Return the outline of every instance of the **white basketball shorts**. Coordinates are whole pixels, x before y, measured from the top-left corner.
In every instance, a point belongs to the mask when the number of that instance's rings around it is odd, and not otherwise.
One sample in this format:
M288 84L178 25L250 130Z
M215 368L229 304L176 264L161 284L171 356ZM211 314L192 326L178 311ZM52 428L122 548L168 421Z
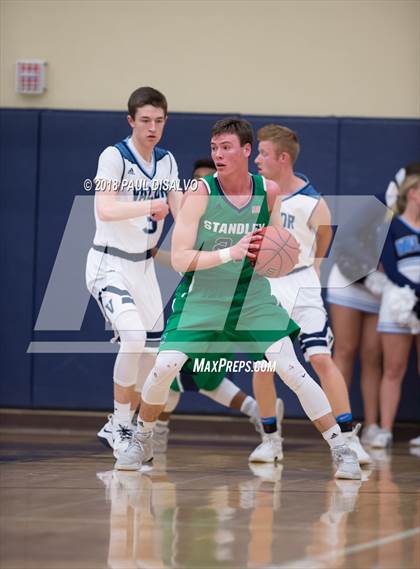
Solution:
M284 307L291 317L301 328L299 339L305 359L309 361L310 357L317 354L331 354L333 336L321 295L321 286L316 270L312 267L299 269L283 277L269 279L272 293L280 304Z
M91 249L88 255L86 270L86 282L88 290L97 301L105 317L111 324L114 330L117 330L115 324L119 315L128 310L137 310L144 331L156 333L162 332L164 325L164 318L162 300L159 286L156 276L153 258L140 261L133 261Z

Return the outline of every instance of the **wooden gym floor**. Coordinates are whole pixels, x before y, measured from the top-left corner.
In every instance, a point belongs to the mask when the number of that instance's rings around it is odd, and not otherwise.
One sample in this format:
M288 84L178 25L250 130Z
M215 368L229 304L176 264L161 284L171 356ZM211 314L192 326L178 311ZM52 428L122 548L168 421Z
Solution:
M40 421L49 428L32 428L22 419L18 428L2 420L2 457L0 465L0 569L152 569L165 568L210 569L285 568L296 569L418 569L420 565L420 453L411 453L406 439L419 433L406 430L390 452L374 452L372 466L364 471L364 481L336 481L332 476L329 452L322 440L305 423L285 422L285 460L279 465L248 465L247 455L260 441L242 419L210 420L174 419L172 436L167 455L156 455L153 466L144 466L141 472L127 473L113 471L112 454L96 442L95 433L102 423L103 415L92 414L90 428L54 430L52 419Z

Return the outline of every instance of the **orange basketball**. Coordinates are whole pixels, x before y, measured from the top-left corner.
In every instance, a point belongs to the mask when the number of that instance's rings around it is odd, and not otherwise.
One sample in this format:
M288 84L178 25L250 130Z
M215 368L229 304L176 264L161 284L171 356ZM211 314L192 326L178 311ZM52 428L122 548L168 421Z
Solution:
M258 234L263 235L263 239L259 248L254 266L257 273L262 276L273 278L283 276L292 271L298 261L300 250L299 244L292 234L284 228L277 228L273 226L269 226L258 231Z

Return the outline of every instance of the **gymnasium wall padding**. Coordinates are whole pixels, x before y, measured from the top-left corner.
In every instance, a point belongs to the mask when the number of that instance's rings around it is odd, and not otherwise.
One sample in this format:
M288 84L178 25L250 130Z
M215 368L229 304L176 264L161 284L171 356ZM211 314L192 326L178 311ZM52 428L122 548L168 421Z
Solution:
M123 113L44 111L41 118L41 133L40 172L38 192L39 199L36 295L36 314L38 318L42 302L46 298L45 312L52 313L51 320L56 314L59 321L62 303L77 312L74 302L85 292L84 263L94 235L93 190L89 193L84 190L83 183L86 178L94 179L98 156L105 146L124 137L127 132L127 125ZM70 354L34 354L33 386L33 405L37 407L83 409L107 408L112 397L112 385L109 380L112 376L113 356L104 354ZM69 238L74 247L81 251L81 258L74 271L70 270L69 281L63 285L61 298L53 294L52 298L45 296L66 225L76 196L80 196L88 202L89 216L82 219L90 225L89 229L77 221L70 230ZM105 331L104 322L93 299L89 304L88 315L80 332L47 330L36 331L35 338L38 342L79 341L110 339L111 333ZM82 230L89 234L83 251L80 240Z
M0 311L2 322L0 329L0 366L1 370L0 393L0 405L12 407L28 407L32 406L31 387L31 372L32 358L26 352L30 340L33 323L33 295L35 276L34 254L36 243L36 221L38 158L39 145L38 134L39 111L34 111L0 109L0 138L1 205L0 209L1 275Z
M412 120L344 119L340 120L339 173L338 193L342 195L358 195L362 194L371 195L384 191L397 170L407 163L420 160L420 120Z

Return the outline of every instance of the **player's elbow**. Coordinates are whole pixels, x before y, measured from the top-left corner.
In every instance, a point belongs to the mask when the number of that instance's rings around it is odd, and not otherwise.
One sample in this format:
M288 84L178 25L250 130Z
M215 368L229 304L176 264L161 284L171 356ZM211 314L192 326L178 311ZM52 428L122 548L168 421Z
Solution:
M113 221L112 210L104 204L98 204L96 208L97 215L99 219L99 220L104 222Z
M98 212L98 217L100 221L107 222L112 221L112 219L110 215L105 212Z
M171 258L171 262L173 269L177 272L186 272L185 263L182 259L182 256L173 252L172 251Z
M186 272L190 270L189 265L188 259L187 259L185 254L181 251L175 251L177 252L172 251L171 256L171 262L173 269L177 272Z

